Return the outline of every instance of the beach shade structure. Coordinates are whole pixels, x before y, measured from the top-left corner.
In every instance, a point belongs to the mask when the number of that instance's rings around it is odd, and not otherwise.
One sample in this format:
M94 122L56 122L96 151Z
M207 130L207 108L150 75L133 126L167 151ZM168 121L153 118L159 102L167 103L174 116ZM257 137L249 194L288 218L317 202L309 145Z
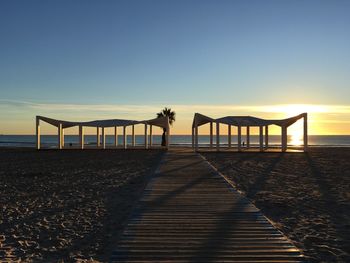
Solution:
M57 137L58 149L64 148L64 133L65 129L73 127L79 127L79 148L84 150L84 127L95 127L97 139L96 140L97 147L105 149L106 148L105 131L106 128L114 128L114 146L118 147L118 127L122 128L123 132L122 146L125 150L127 147L127 127L132 126L131 142L132 146L135 146L135 125L144 125L144 146L146 149L151 147L153 143L152 136L152 127L154 126L166 129L166 148L169 148L170 128L168 117L163 117L140 121L136 120L112 119L81 122L76 122L54 119L42 116L36 116L36 148L41 149L40 135L40 123L41 121L57 127ZM100 132L102 129L102 141Z
M192 125L192 147L196 152L199 148L198 133L198 127L206 124L210 124L210 141L209 146L213 149L213 124L216 124L216 149L219 150L221 146L220 143L220 124L228 125L228 148L232 147L231 138L231 127L233 126L237 127L237 145L238 151L242 151L242 128L246 128L246 148L250 148L250 127L259 127L259 150L263 151L269 147L268 136L268 130L270 125L276 125L281 127L281 148L284 153L287 149L287 128L302 118L303 120L303 150L307 152L308 142L307 113L303 113L296 116L284 119L277 119L271 120L248 116L228 116L215 119L199 113L195 113Z

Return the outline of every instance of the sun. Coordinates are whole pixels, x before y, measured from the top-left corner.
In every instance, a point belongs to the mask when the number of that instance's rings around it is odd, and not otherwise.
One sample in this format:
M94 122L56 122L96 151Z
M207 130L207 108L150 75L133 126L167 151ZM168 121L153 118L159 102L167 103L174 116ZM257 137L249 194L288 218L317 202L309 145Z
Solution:
M303 145L304 141L303 134L303 120L299 120L296 122L288 128L288 134L289 136L288 140L288 144L292 146L299 146ZM286 105L284 111L288 117L291 117L299 114L305 112L309 112L307 111L311 109L309 105Z
M290 135L288 143L289 144L293 146L299 146L303 145L303 134L302 127L298 129L300 130L294 130L294 129L289 132Z
M274 112L282 113L284 118L292 117L302 113L307 112L309 121L310 123L310 119L314 119L314 116L310 116L316 113L322 113L327 112L327 109L321 105L299 104L286 104L284 105L278 105L274 106ZM303 135L304 129L303 124L303 120L299 120L291 125L288 129L288 144L292 146L300 146L304 144L304 139Z
M323 132L318 130L317 123L322 119L321 114L326 114L330 112L330 108L326 105L304 104L280 104L276 105L272 105L265 110L273 115L274 113L275 118L286 118L293 117L299 114L304 113L308 113L308 126L309 134L315 133L315 130L322 133ZM294 146L299 146L303 145L304 141L303 130L304 132L303 121L304 120L300 120L288 127L288 144Z

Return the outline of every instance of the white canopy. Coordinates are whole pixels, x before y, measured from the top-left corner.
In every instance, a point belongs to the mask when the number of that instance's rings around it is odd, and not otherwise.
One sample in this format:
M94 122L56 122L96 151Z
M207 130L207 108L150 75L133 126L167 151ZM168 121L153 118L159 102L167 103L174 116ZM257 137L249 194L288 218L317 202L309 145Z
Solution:
M37 149L40 149L40 121L42 121L52 125L58 128L58 148L61 149L64 147L64 129L76 126L80 127L79 128L79 144L81 149L85 148L84 147L84 127L97 127L97 147L101 146L100 145L100 128L102 128L102 145L104 149L106 147L105 132L105 128L113 127L115 130L114 146L117 147L118 143L117 130L118 126L123 128L123 147L126 148L127 147L126 134L126 126L132 126L132 146L135 146L135 140L134 125L141 124L145 124L145 138L144 140L145 148L148 148L148 139L149 137L149 145L152 146L152 126L156 126L162 128L166 130L166 146L169 147L169 138L170 130L169 121L168 117L163 117L140 121L136 120L114 119L100 120L86 121L82 122L61 120L50 118L42 116L36 116L36 127ZM150 126L149 132L150 132L148 137L148 125Z
M54 126L59 127L59 125L62 125L62 128L68 128L76 126L93 127L117 127L134 125L139 124L145 124L157 126L163 128L167 128L168 118L166 117L162 117L148 120L144 120L140 121L134 120L116 119L98 120L82 122L73 121L69 121L54 119L42 116L36 116L37 120L40 120L50 124Z
M263 128L265 128L265 149L269 148L268 147L268 125L276 125L281 127L281 141L282 151L286 151L287 147L287 128L294 123L300 119L304 118L304 151L306 151L308 143L307 130L307 113L303 113L290 118L280 119L273 119L269 120L250 116L227 116L215 119L204 115L199 113L195 113L192 125L192 145L197 151L199 146L198 137L198 127L204 125L208 123L210 124L210 147L214 146L213 145L213 123L217 124L216 125L216 147L218 151L220 147L220 124L224 124L228 125L228 147L231 148L231 126L238 126L238 151L240 151L242 146L241 143L241 128L246 126L247 132L246 131L247 141L246 148L250 148L250 127L259 127L259 137L260 151L264 150Z
M220 123L235 126L242 126L242 127L246 126L255 127L271 125L276 125L282 127L287 127L291 125L300 119L307 115L307 113L303 113L296 116L284 119L277 119L279 120L274 119L270 120L249 116L228 116L215 119L201 114L199 113L195 113L193 121L192 127L200 126L211 122Z

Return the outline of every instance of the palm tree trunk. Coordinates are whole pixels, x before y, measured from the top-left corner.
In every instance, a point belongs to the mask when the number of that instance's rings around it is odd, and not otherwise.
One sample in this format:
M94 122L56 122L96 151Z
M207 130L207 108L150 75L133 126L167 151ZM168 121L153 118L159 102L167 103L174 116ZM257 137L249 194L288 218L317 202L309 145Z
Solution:
M166 146L166 130L167 129L163 128L162 140L161 145L162 146Z

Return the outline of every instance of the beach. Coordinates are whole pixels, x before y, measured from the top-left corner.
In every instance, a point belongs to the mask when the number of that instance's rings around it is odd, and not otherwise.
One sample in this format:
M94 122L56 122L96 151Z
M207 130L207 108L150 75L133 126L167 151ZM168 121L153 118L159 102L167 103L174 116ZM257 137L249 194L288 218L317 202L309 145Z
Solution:
M61 151L51 150L38 151L31 149L12 149L0 148L0 198L1 202L0 225L0 260L34 262L105 262L109 259L119 234L139 197L146 183L160 161L163 151L159 150L65 150Z
M164 152L160 150L44 150L0 148L0 197L1 203L0 226L0 258L14 261L19 260L29 262L107 262L127 221L149 178L159 163ZM297 247L301 249L310 262L350 262L350 256L350 157L350 148L310 148L309 153L297 152L241 152L200 152L203 156L223 174L242 194L247 196L279 230L283 232Z
M239 190L245 195L271 220L273 224L290 238L296 246L301 249L310 262L350 262L350 148L311 148L308 153L298 152L289 152L285 153L275 152L266 153L252 152L244 152L240 153L232 152L202 152L201 154Z

